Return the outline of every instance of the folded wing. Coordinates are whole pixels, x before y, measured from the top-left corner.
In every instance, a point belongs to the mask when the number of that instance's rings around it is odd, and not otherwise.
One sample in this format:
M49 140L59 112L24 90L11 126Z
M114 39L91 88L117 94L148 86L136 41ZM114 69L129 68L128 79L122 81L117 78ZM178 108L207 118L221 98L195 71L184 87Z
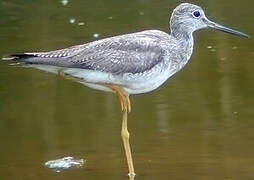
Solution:
M151 31L144 31L142 32L113 37L100 40L81 45L75 46L68 48L54 51L33 53L15 54L11 55L16 59L24 62L30 64L50 65L63 67L87 69L92 70L106 72L114 74L133 73L140 73L150 69L161 61L162 61L165 54L164 49L159 45L162 41L162 36Z

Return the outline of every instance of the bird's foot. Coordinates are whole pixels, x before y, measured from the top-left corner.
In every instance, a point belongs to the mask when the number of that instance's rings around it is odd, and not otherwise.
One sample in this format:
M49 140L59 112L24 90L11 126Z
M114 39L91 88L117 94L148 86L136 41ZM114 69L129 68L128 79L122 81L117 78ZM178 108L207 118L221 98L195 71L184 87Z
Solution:
M134 179L136 175L135 173L128 173L128 175L130 179Z

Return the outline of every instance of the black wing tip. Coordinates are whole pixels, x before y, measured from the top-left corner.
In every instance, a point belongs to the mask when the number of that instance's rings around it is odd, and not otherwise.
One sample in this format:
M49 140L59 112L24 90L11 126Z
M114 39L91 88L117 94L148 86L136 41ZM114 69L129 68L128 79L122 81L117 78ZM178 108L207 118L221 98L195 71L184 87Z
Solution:
M30 58L33 57L34 57L34 55L28 54L12 54L2 57L2 60L7 61L17 60Z

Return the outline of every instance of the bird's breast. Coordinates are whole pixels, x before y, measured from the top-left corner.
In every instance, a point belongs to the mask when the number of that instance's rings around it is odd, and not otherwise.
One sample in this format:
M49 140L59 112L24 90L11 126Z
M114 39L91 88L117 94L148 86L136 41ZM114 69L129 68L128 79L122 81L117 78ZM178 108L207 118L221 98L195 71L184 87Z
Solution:
M122 76L123 82L125 84L124 89L130 94L137 94L146 93L154 90L161 86L170 76L173 73L169 72L170 70L167 65L163 62L162 62L158 64L151 69L143 72L141 73L131 74L133 73L127 73Z

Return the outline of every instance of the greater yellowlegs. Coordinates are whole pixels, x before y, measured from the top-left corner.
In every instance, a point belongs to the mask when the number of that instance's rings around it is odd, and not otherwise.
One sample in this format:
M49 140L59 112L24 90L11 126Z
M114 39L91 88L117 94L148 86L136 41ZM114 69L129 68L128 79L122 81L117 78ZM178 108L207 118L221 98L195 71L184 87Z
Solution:
M127 115L131 110L131 105L129 95L149 92L154 90L160 86L169 78L184 67L187 63L192 55L194 42L193 39L193 33L197 30L209 27L229 33L245 37L249 36L239 31L233 30L208 20L204 12L201 7L187 3L183 3L176 7L173 12L171 17L170 24L171 33L170 34L157 30L148 30L135 33L112 37L96 41L59 50L47 52L31 52L19 54L13 54L9 59L15 60L21 62L26 66L28 66L69 77L89 87L100 90L114 92L118 95L123 113L121 134L124 146L130 177L134 177L135 175L130 146L129 141L129 133L127 129Z

